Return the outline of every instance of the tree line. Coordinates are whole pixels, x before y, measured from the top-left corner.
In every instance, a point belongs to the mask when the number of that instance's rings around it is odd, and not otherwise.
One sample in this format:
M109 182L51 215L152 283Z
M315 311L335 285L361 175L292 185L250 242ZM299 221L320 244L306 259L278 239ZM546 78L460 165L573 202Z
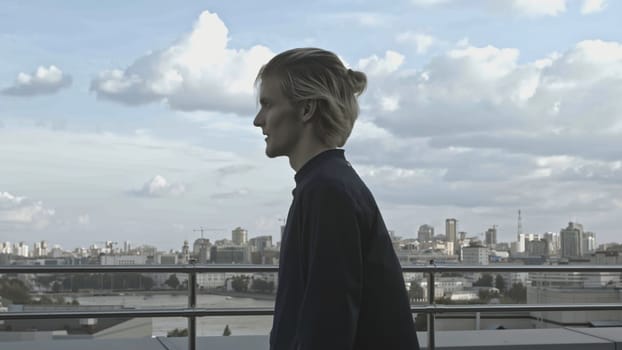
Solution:
M63 305L68 304L75 305L79 305L78 301L74 299L70 302L66 301L64 297L60 296L48 297L50 296L43 295L37 298L31 296L29 287L22 281L16 278L11 278L4 275L0 280L0 297L4 300L9 300L14 304L26 304Z

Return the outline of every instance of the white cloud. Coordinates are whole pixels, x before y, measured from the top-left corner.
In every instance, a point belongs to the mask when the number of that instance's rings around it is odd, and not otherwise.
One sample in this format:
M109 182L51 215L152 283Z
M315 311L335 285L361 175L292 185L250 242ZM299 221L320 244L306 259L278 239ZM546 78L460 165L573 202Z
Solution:
M411 0L413 4L420 6L431 6L448 3L454 0Z
M373 75L384 75L389 74L396 71L403 63L405 57L401 54L391 50L387 50L383 58L373 55L367 58L360 59L358 63L358 69L363 70L366 74Z
M399 109L399 99L398 97L388 96L383 96L381 100L382 109L387 112L391 112L395 111Z
M2 94L16 96L30 96L52 94L57 92L61 89L70 86L72 81L71 77L63 72L58 67L51 65L48 67L40 66L31 74L21 72L18 75L13 85L2 90L1 89Z
M349 22L354 23L359 26L366 27L379 27L389 25L391 22L391 16L385 14L373 12L346 12L344 13L323 13L317 16L316 20L319 21L339 22L337 23Z
M255 166L248 164L233 164L235 165L230 165L223 167L220 168L216 170L219 174L223 176L227 176L237 174L246 173L256 168L255 167Z
M462 63L478 73L484 79L495 79L505 76L516 67L516 62L520 52L516 49L505 48L501 49L489 45L485 47L478 47L470 46L463 48L457 48L447 52L447 57L451 60Z
M603 11L607 5L605 0L584 0L582 4L581 11L581 13L585 15L590 14L597 13Z
M91 222L90 216L87 214L82 214L84 215L79 215L77 219L78 224L83 225L89 225Z
M169 183L163 176L157 175L150 180L146 182L140 190L133 191L134 194L139 196L152 197L177 196L183 194L186 190L185 186L181 184L175 184Z
M429 49L436 41L434 37L430 35L408 31L409 32L404 32L397 35L396 40L401 43L414 43L416 46L416 50L418 54L423 54L427 53Z
M388 129L398 135L411 137L460 134L512 130L516 134L508 135L507 141L535 134L557 136L555 143L569 133L587 134L596 132L611 133L622 117L622 102L616 96L622 95L622 47L621 43L592 40L580 42L564 53L552 55L526 63L519 63L519 50L512 48L481 47L469 46L451 49L446 54L434 57L415 75L403 76L404 69L384 70L385 75L376 77L365 98L366 105L370 106L369 114L374 116L379 126ZM394 100L399 101L399 108L387 108ZM594 146L592 152L603 152L603 148ZM588 137L589 142L596 143L597 139ZM609 153L601 154L610 157Z
M91 90L95 92L98 98L108 99L130 105L135 105L164 100L172 109L183 110L202 110L228 112L243 114L251 113L255 110L253 83L259 68L269 60L274 54L266 47L259 45L246 49L234 49L228 47L228 29L217 14L205 11L200 16L191 33L183 37L170 47L151 53L139 58L126 69L115 69L103 71L91 83Z
M246 196L249 194L249 190L245 188L241 188L233 191L227 192L221 192L213 194L210 197L213 199L237 199L237 198Z
M212 227L233 227L240 225L256 233L252 224L255 216L275 212L286 212L294 182L289 163L283 158L272 160L266 158L260 130L254 142L226 134L222 147L213 141L214 137L197 128L195 123L174 121L184 139L161 138L159 130L154 129L152 133L135 133L131 130L126 133L58 131L40 128L20 128L9 125L0 131L0 149L10 149L12 152L0 152L0 164L11 165L2 168L2 181L15 192L44 193L54 200L56 213L45 230L30 230L37 239L45 239L51 242L69 242L68 246L89 245L97 237L105 236L114 241L130 240L137 243L149 243L165 248L172 247L179 248L182 240L195 238L191 228L208 224ZM151 181L156 174L163 176L169 189L184 187L185 193L170 198L165 189L160 200L133 200L127 195L146 194L151 198L159 192L155 189L149 194ZM213 200L212 194L231 192L246 188L250 191L244 198ZM14 241L18 234L27 234L29 226L14 230L12 225L0 225L0 232L6 232L6 239ZM184 236L173 234L172 223L184 223L188 229ZM87 226L79 225L76 218L86 213L90 215L91 224ZM212 142L208 143L192 141L197 135ZM45 171L37 171L41 164L45 164ZM279 233L276 223L275 230L266 234Z
M513 0L513 6L516 10L525 14L529 16L556 16L566 11L566 6L567 0L548 0L544 1L540 0Z
M568 0L506 0L502 1L496 0L472 0L468 1L448 0L411 0L414 5L426 7L447 4L460 5L466 5L470 7L476 6L482 9L494 12L513 12L530 17L549 16L556 16L566 11Z
M538 229L556 230L570 213L592 218L583 223L593 227L616 216L616 193L622 193L622 176L619 150L622 146L622 129L616 129L622 122L622 101L616 97L622 95L622 47L621 43L592 40L577 43L564 52L550 54L530 62L519 62L520 52L515 48L477 47L465 42L432 59L414 74L401 67L374 79L362 101L367 106L347 145L350 158L383 206L437 215L441 212L455 213L466 207L473 212L461 214L466 218L476 212L480 220L494 220L498 224L508 224L507 213L522 208L539 216L531 221ZM429 220L424 214L420 216L415 219Z
M0 225L21 226L25 226L35 228L42 228L48 225L50 221L55 214L55 210L44 207L43 202L41 201L34 201L24 197L16 196L8 192L0 192Z

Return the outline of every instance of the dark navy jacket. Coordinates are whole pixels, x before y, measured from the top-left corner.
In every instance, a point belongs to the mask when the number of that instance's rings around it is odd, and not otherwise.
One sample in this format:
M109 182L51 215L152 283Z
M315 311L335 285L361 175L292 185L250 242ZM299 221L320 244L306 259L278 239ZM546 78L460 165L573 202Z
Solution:
M358 350L367 349L414 350L419 348L402 272L385 225L372 194L346 159L342 149L332 149L319 154L307 162L295 175L296 186L281 243L278 286L270 345L270 350Z

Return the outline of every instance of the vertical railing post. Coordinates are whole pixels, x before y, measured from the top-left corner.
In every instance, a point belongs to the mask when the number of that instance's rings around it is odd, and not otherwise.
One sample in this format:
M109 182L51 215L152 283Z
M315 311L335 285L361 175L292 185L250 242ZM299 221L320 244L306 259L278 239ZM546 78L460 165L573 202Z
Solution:
M428 314L428 350L435 350L435 314L436 313L432 312ZM435 305L435 275L434 277L435 270L431 270L429 273L428 290L429 305Z
M193 268L188 274L188 308L193 309L196 307L196 270ZM188 350L196 350L196 316L188 316ZM192 267L194 267L196 260L192 259L190 261Z

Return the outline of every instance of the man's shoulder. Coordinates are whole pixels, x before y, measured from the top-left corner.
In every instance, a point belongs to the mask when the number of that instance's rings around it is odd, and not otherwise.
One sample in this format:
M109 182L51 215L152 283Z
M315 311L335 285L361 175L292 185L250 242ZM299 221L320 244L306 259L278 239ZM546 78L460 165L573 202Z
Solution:
M348 192L347 180L335 174L320 174L311 178L307 181L303 189L303 193L308 194L332 194L336 195L343 194L347 194Z
M346 197L352 200L358 201L357 198L362 197L368 200L371 195L367 187L352 166L347 160L334 161L328 162L317 168L309 174L303 183L296 187L296 192L300 195L298 199L309 198L318 198L320 195L322 198L341 197Z
M320 202L327 205L331 202L337 202L343 204L349 203L353 204L371 198L371 195L360 179L353 173L343 173L336 172L332 173L323 173L310 179L300 191L301 200L305 201Z

